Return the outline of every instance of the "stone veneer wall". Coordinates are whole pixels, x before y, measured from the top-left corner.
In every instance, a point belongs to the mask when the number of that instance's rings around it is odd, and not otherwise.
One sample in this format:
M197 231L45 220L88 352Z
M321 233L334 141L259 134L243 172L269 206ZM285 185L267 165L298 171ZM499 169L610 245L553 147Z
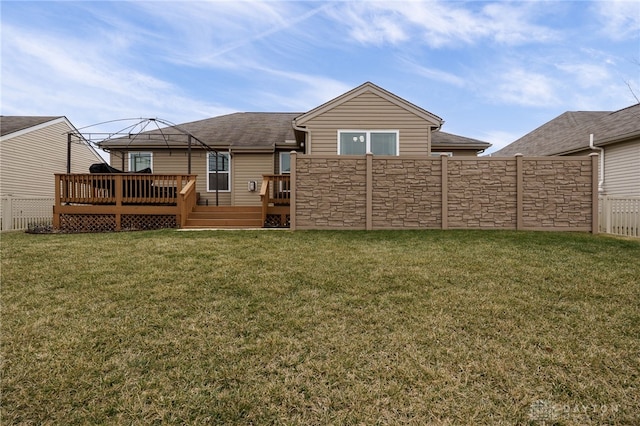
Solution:
M593 181L591 163L591 158L578 160L568 161L563 157L557 157L551 159L523 162L523 226L528 227L559 228L578 228L591 227L594 217L592 217L592 191Z
M365 229L366 223L366 161L364 157L359 158L347 157L336 158L304 157L298 156L296 163L296 189L297 203L300 207L295 210L297 222L300 228L332 228Z
M517 223L516 211L517 203L517 175L515 158L498 160L483 160L479 158L472 160L448 158L448 228L489 228L516 229Z
M372 225L374 229L397 228L441 228L442 203L441 164L440 159L403 159L396 157L391 159L387 158L373 159L372 166Z
M292 190L291 229L508 229L597 231L597 173L597 156L583 157L548 157L526 158L521 156L511 157L433 157L343 156L324 156L292 154Z

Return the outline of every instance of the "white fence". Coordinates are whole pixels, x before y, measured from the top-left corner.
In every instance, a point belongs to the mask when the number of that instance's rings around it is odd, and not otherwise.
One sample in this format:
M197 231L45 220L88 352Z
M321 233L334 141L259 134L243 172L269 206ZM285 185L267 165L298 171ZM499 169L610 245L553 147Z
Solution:
M599 197L600 210L599 227L600 232L632 237L640 237L640 197L610 196Z
M0 198L0 230L4 231L13 230L26 230L34 226L46 226L52 224L53 216L53 206L55 202L54 198L34 197L28 198L13 197L9 196Z

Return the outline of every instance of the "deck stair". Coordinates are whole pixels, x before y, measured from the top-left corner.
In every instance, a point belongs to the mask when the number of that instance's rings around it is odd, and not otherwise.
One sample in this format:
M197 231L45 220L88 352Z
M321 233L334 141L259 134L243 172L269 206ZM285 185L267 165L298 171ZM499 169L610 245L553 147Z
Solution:
M188 229L199 228L224 229L225 228L260 228L263 226L262 219L262 210L261 206L203 206L197 205L189 215L184 228Z

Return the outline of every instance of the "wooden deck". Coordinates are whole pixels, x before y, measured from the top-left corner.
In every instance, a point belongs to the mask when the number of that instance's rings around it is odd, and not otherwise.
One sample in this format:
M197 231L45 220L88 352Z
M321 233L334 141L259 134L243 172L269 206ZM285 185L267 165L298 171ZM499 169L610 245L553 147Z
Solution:
M53 227L58 230L70 232L94 232L145 229L174 228L238 228L289 227L289 175L265 175L261 190L262 204L258 206L201 206L197 204L198 196L195 190L196 175L128 174L55 174L56 184Z

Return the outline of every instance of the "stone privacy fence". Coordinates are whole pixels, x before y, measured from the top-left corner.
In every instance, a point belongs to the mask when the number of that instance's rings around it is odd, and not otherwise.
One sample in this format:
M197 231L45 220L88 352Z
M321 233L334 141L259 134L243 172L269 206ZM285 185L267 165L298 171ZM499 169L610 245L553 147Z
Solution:
M597 154L584 157L451 157L444 155L438 157L356 156L322 156L291 153L291 229L470 229L557 230L598 232L598 177Z

